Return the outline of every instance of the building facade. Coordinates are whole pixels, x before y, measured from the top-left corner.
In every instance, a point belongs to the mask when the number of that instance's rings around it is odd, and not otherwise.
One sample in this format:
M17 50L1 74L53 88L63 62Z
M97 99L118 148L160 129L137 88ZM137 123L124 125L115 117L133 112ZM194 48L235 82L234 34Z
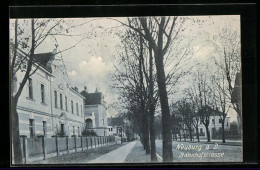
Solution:
M85 88L81 93L85 98L84 106L85 108L85 121L87 129L95 131L98 136L109 136L109 131L107 123L107 110L106 103L104 99L104 97L102 93L97 91L97 88L96 91L93 93L88 93L85 86Z
M220 116L218 115L213 115L209 117L209 124L208 128L210 133L210 138L213 139L211 138L217 134L215 133L222 133L222 120ZM200 136L204 136L206 139L207 137L206 129L203 123L200 123L199 127L197 128L199 128L199 132ZM229 131L230 127L230 117L226 117L225 120L224 127L225 131Z
M75 89L70 86L69 80L64 63L56 54L55 51L51 53L36 54L34 57L35 63L32 68L32 70L38 69L31 75L23 89L17 105L17 110L19 117L19 125L20 135L25 135L28 137L33 137L39 135L44 135L47 137L54 135L69 135L67 136L75 135L80 136L84 125L84 97ZM12 82L13 88L13 93L15 93L20 84L25 73L23 68L16 73L16 79ZM20 49L17 54L21 56L25 55Z

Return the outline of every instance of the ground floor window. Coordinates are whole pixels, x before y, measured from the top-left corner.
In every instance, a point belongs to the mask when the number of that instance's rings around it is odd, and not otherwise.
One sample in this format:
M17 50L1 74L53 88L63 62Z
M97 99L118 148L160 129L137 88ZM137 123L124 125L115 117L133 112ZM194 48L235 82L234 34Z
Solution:
M34 119L29 119L29 126L30 138L31 138L35 136L35 128Z
M43 135L46 136L47 132L47 128L46 121L43 121Z
M64 128L64 124L61 124L61 132L60 130L61 134L64 134L65 133Z

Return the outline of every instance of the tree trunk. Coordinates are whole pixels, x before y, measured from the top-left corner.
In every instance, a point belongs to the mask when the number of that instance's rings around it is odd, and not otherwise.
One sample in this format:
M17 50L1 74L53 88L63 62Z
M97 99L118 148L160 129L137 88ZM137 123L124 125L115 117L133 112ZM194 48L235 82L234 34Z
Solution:
M223 119L222 124L222 142L225 143L226 142L225 139L225 129L224 131L225 122L224 124L225 119Z
M156 150L155 138L154 123L154 109L152 107L154 106L150 106L150 135L151 151L151 161L153 162L157 162L158 160L157 161Z
M200 142L199 135L199 131L197 126L196 129L196 134L198 142Z
M190 141L192 141L192 129L189 129L190 137Z
M162 123L163 143L163 162L172 162L173 160L172 146L171 133L171 125L169 108L167 92L166 88L165 75L163 61L162 50L160 49L155 53L155 57L157 73L157 80L159 93L160 99L161 108L162 114Z
M206 126L206 130L207 138L208 142L210 142L210 133L208 127L209 126Z
M12 153L14 157L14 164L22 164L22 155L20 139L19 128L19 118L17 110L17 106L18 100L14 97L12 97L11 116L12 114L12 145L13 151Z
M149 123L150 125L148 113L149 112L145 111L146 115L146 121L145 125L146 135L146 154L150 154L151 152L150 145L149 140L150 142L149 131L150 131L149 126L150 128Z

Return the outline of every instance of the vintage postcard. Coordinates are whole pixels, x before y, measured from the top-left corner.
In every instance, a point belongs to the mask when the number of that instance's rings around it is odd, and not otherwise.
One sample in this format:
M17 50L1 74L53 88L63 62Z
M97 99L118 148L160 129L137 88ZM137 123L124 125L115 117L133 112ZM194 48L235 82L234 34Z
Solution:
M204 16L165 16L93 18L19 18L10 19L10 69L11 91L11 164L86 164L109 163L157 163L164 162L171 163L194 162L243 162L242 119L242 92L240 15L206 15Z

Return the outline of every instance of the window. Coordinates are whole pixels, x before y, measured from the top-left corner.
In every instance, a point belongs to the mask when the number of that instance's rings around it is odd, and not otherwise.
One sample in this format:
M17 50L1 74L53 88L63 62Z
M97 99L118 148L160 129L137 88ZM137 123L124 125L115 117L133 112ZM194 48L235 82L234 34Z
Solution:
M203 129L201 127L200 129L200 134L204 133L203 132Z
M82 104L81 106L81 117L83 117L82 111L83 113L82 108Z
M214 124L215 123L213 118L212 120L212 124Z
M45 103L45 88L43 84L41 84L41 102L44 103Z
M75 135L75 127L73 125L73 135Z
M228 126L228 121L227 123L227 128Z
M78 104L79 103L76 103L76 107L77 115L79 115Z
M222 119L220 117L219 122L220 123L222 123Z
M57 91L54 91L55 101L55 108L59 107L57 105Z
M33 99L33 88L32 79L30 78L27 80L30 82L28 82L29 96L30 99Z
M60 108L63 109L63 103L62 98L62 94L60 94Z
M72 99L71 101L71 110L72 114L74 114L73 103Z
M80 128L78 126L78 136L80 136Z
M60 130L61 134L64 134L65 133L64 128L64 124L61 124L61 132Z
M43 135L46 136L47 132L47 130L46 121L43 121Z
M67 106L67 97L65 95L65 107L66 111L68 111Z
M29 127L30 137L31 139L34 135L35 137L35 129L34 125L35 127L34 123L34 119L29 119Z

